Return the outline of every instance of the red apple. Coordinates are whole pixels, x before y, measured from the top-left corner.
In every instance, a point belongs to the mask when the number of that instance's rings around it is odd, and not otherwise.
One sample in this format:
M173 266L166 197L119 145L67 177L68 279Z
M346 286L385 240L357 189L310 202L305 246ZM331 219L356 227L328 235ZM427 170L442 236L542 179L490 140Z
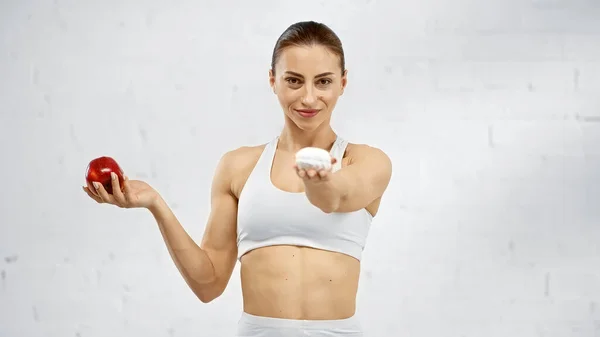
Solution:
M86 171L86 180L88 188L93 192L96 193L96 189L94 188L92 183L95 181L101 183L106 191L110 194L113 192L111 180L111 172L113 172L117 175L121 189L123 189L124 175L123 171L116 161L110 157L103 156L92 160L89 164Z

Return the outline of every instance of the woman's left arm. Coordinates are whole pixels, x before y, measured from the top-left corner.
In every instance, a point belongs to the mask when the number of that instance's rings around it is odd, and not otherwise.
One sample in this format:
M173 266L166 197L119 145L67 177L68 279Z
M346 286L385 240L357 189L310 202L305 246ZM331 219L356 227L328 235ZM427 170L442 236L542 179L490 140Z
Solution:
M327 171L317 172L313 171L305 172L299 170L298 175L303 179L307 198L314 205L327 213L336 212L353 212L364 208L383 195L390 181L392 172L392 166L390 158L380 149L364 145L354 145L350 156L350 162L346 167L334 173Z

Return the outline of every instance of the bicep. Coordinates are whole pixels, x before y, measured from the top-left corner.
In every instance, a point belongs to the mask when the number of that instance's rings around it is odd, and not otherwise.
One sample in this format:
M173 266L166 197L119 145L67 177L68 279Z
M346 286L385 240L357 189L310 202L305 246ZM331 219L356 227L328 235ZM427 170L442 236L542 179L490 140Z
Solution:
M353 211L367 207L373 202L382 197L390 182L392 171L392 164L390 159L384 152L379 149L370 147L365 147L355 153L355 157L352 163L336 173L340 175L347 184L347 192L341 206L341 211L346 212Z

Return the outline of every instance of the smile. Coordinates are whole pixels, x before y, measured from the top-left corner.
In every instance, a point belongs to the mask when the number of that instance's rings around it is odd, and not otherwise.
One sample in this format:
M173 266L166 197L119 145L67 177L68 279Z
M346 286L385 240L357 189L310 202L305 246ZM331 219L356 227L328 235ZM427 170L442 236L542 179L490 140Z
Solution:
M295 109L296 112L300 115L305 118L310 118L316 116L319 112L321 110L313 109Z

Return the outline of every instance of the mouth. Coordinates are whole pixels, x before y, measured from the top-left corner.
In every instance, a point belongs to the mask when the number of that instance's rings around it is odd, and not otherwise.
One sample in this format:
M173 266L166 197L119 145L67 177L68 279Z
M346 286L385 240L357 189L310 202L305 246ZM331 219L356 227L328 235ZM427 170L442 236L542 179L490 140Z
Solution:
M300 115L305 118L310 118L316 116L319 112L321 110L313 109L295 109L296 112Z

